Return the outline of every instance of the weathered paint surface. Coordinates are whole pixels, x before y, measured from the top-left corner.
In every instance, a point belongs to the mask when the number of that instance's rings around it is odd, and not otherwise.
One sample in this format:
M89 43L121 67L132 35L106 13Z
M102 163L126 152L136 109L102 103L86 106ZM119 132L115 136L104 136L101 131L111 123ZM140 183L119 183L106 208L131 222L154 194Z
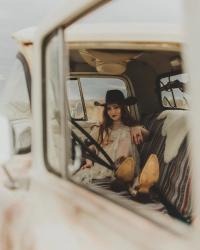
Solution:
M7 177L1 172L1 189L0 222L0 249L7 250L17 250L72 249L155 249L155 242L159 244L159 249L169 249L177 245L176 249L184 249L182 244L187 242L182 242L180 232L184 234L188 232L188 228L178 229L179 224L170 218L166 217L161 218L169 222L178 228L177 234L164 229L140 216L129 211L95 194L63 180L50 174L42 175L38 175L30 170L31 162L30 154L21 158L16 158L12 165L15 169L15 178L27 178L31 181L28 189L22 189L10 190L4 186ZM152 216L160 216L160 214L149 211ZM144 235L150 235L149 240L144 240Z

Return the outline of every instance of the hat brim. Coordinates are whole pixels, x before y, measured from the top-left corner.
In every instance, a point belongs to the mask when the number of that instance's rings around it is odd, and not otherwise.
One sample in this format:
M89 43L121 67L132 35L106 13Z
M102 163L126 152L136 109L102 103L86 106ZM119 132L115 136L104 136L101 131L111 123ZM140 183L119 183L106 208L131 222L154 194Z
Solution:
M130 96L126 98L125 99L123 103L123 104L128 106L135 105L137 102L137 98L132 96ZM95 101L94 104L96 106L105 106L108 104L104 103L100 103L97 101Z

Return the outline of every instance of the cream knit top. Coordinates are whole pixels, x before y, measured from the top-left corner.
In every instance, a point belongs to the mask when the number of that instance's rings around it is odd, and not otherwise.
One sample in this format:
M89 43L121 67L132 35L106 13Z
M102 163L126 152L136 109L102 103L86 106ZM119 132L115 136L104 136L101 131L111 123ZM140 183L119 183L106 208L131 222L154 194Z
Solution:
M122 157L127 158L125 157L131 156L135 159L136 163L136 175L138 174L139 170L139 163L140 165L139 154L136 146L132 141L132 139L130 133L130 127L121 124L118 128L114 129L109 129L109 136L107 136L105 132L103 135L103 141L101 144L102 147L105 151L110 157L113 161L115 163L118 159ZM95 179L102 179L107 177L111 177L114 178L114 172L101 165L97 163L94 163L94 166L90 168L82 169L81 169L75 174L74 179L79 182L86 183L90 183ZM94 126L91 132L91 136L99 143L98 141L99 135L99 126ZM105 161L105 157L102 154L101 152L97 152L98 156L104 159Z

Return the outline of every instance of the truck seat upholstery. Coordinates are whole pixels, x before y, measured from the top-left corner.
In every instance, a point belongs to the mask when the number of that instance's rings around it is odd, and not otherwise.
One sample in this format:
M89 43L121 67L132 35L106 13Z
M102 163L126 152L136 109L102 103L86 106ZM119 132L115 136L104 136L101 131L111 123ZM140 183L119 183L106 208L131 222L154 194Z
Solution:
M189 156L189 149L187 141L187 136L183 139L177 155L168 163L164 162L164 157L165 143L166 137L161 134L164 119L160 120L155 119L160 115L157 113L145 116L142 120L142 123L151 133L150 139L143 144L140 149L141 163L142 167L150 154L153 153L157 155L159 160L160 168L160 176L159 181L156 186L157 190L160 195L160 199L165 205L168 209L171 214L189 223L191 222L192 216L191 193L191 178Z

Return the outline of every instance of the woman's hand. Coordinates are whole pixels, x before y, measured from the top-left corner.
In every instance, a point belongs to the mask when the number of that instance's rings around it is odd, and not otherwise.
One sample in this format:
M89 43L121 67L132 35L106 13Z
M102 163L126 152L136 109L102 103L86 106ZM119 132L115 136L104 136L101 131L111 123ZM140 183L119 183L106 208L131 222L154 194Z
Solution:
M141 126L135 126L131 128L131 136L134 144L135 143L136 145L140 144L144 141L144 137L145 137L149 135L149 131L143 127Z
M91 168L93 166L93 162L91 160L87 159L86 158L86 163L81 167L82 169Z

